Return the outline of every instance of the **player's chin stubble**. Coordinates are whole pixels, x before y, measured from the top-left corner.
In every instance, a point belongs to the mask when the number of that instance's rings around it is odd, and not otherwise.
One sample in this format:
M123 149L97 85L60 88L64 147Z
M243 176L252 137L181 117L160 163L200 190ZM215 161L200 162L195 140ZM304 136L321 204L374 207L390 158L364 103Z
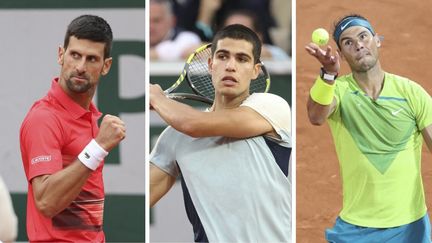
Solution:
M70 90L76 93L84 93L88 91L91 87L90 81L86 78L86 82L81 84L74 82L71 78L73 77L70 77L70 78L66 80L66 84L69 90Z

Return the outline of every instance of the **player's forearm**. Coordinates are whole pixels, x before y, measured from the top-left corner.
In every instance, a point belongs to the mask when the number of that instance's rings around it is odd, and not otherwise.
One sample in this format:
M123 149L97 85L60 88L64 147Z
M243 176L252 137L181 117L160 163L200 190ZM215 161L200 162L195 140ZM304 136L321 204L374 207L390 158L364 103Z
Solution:
M194 127L191 123L195 122L201 112L189 106L173 100L166 97L159 85L150 84L150 90L149 88L150 98L150 105L151 109L155 110L165 122L177 130L185 134L192 136L193 131Z
M307 108L309 120L313 125L320 125L324 124L326 120L331 113L334 108L334 101L329 105L322 105L314 101L309 97L307 105Z
M265 118L250 108L246 107L240 107L233 109L210 112L205 112L199 111L187 105L172 100L164 96L159 98L154 97L151 102L153 108L162 118L166 122L178 131L193 137L200 137L221 136L237 138L244 138L256 136L273 132L273 127Z
M84 165L77 159L74 162L64 169L53 174L34 178L32 181L35 200L38 210L44 215L51 218L66 208L79 194L92 171Z
M197 125L205 114L204 113L193 108L192 107L170 99L164 96L160 96L151 100L151 105L154 110L158 113L165 122L174 128L178 131L191 136L195 136L196 131L199 129L199 126Z
M324 124L327 118L331 113L336 105L335 94L335 89L336 87L334 78L333 76L333 80L325 80L321 77L318 77L315 82L313 86L311 87L307 105L308 114L310 122L314 125L320 125Z

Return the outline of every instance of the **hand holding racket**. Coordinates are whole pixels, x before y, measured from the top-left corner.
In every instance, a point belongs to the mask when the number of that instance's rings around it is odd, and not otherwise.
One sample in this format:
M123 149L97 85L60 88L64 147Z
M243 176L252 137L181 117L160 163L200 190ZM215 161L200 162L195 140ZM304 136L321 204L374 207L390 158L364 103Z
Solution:
M180 101L186 99L203 102L209 104L213 103L215 92L213 87L211 74L209 73L208 60L211 56L211 44L207 44L198 48L188 57L183 70L176 82L170 87L164 91L167 97ZM261 61L261 71L257 78L251 81L250 88L250 93L261 92L268 92L270 85L270 77L263 63ZM184 81L185 79L194 93L174 93Z

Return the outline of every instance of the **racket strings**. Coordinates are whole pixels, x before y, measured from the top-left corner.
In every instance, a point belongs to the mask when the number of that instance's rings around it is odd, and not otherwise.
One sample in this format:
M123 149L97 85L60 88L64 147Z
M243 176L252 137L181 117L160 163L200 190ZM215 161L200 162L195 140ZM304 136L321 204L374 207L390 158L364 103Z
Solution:
M267 75L261 70L259 75L258 75L257 79L252 80L250 84L250 93L260 92L258 93L266 92L267 86Z
M208 70L208 59L211 55L211 48L207 48L197 53L191 61L188 72L188 77L191 85L193 89L201 95L208 98L212 100L214 99L214 88L211 80L211 76Z

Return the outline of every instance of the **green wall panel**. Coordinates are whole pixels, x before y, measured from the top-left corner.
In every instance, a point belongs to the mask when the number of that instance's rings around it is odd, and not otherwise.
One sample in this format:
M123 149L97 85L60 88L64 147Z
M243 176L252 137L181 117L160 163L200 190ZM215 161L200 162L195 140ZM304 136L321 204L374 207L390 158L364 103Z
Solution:
M144 220L145 218L145 196L136 195L138 196L130 195L106 195L105 199L104 218L104 231L106 236L106 240L110 242L143 242L145 238L144 230L145 226ZM28 241L26 230L26 208L27 194L12 194L12 199L15 211L19 219L19 229L17 241Z

